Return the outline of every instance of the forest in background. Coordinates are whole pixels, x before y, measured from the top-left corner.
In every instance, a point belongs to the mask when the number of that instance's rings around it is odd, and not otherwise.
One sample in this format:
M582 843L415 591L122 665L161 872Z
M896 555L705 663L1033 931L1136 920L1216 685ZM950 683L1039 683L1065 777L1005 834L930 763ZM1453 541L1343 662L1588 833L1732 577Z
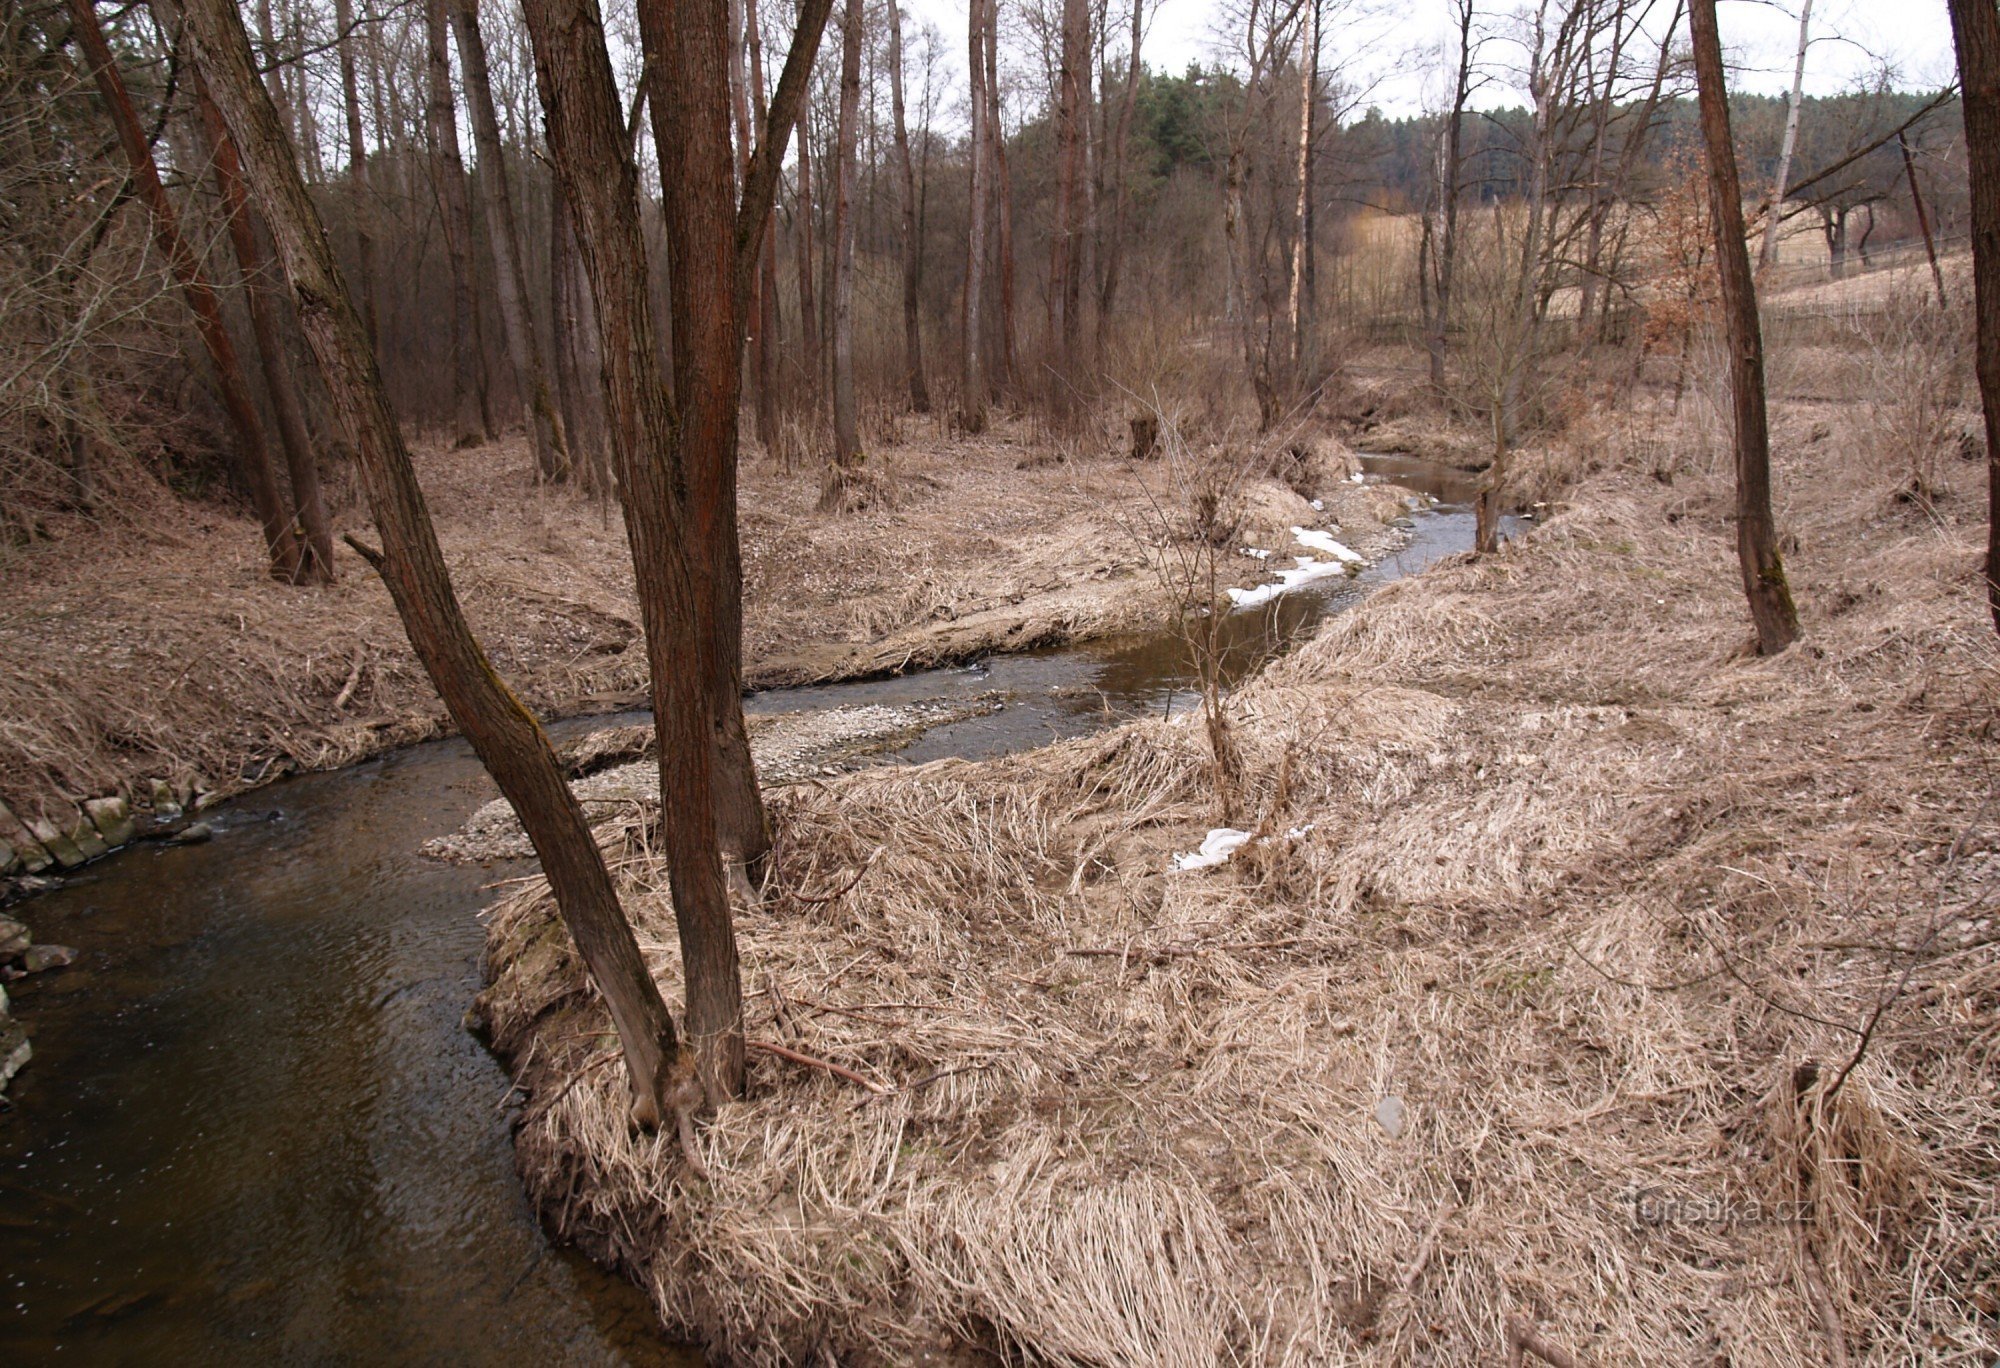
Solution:
M1544 135L1527 107L1385 119L1338 51L1343 0L1237 14L1240 60L1170 75L1145 65L1139 6L995 6L973 43L992 69L972 92L956 85L944 34L864 4L852 139L852 366L871 436L935 400L971 420L987 399L1117 442L1133 397L1165 392L1231 421L1254 405L1260 429L1337 397L1340 353L1359 342L1420 342L1441 358L1449 337L1477 333L1461 367L1431 377L1461 405L1490 408L1490 374L1529 355L1673 326L1680 256L1701 165L1685 51L1654 42L1665 6L1600 6L1564 70L1542 55L1552 121ZM380 9L264 2L251 15L265 77L365 314L397 416L452 443L489 440L531 411L522 395L544 383L573 451L544 473L604 493L608 471L590 294L550 171L524 26L504 5L473 12L450 0ZM119 482L140 477L197 498L255 497L237 426L137 197L128 158L62 4L23 4L0 33L5 119L0 214L8 287L0 296L0 517L15 542L61 529L66 517L119 517ZM155 6L104 14L133 115L219 304L265 442L344 507L354 495L341 437L276 282L252 288L274 265L255 228L231 245L223 168L182 51ZM1964 242L1967 208L1962 138L1952 93L1899 92L1885 78L1872 90L1801 100L1781 261L1766 285L1800 282L1920 250L1919 200L1936 241ZM835 456L835 221L842 128L838 53L819 58L781 175L745 362L751 434L787 466ZM793 16L733 6L736 132L742 134ZM1785 143L1786 99L1735 95L1730 108L1747 194L1769 189ZM1475 17L1467 7L1462 58L1465 91L1525 78L1519 16ZM658 170L636 89L636 16L612 6L650 251L663 259ZM1553 328L1515 346L1479 322L1526 270ZM1538 166L1549 224L1528 266L1494 253L1534 193ZM975 226L970 101L977 94L992 143ZM968 402L967 317L978 318L981 402ZM469 100L463 55L466 36L480 37L486 74ZM655 313L670 313L664 270L653 273ZM974 242L981 288L966 305ZM1497 343L1521 358L1476 359Z

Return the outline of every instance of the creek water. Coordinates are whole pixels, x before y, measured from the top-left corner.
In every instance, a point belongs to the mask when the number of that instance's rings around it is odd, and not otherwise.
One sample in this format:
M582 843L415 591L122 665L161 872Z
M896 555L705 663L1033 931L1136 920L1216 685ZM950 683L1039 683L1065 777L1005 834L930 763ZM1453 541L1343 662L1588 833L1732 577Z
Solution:
M508 1074L461 1024L479 982L486 886L526 864L440 865L417 853L425 839L452 831L495 792L467 745L453 739L419 746L343 770L283 780L204 814L217 834L206 845L132 848L97 862L24 910L39 939L78 947L77 965L12 984L15 1012L33 1031L36 1058L12 1086L13 1109L0 1117L0 1361L113 1363L354 1362L699 1364L698 1354L666 1343L641 1292L546 1239L513 1171ZM1001 753L1092 730L1137 713L1194 706L1179 640L1155 632L883 680L769 692L745 700L753 713L1001 694L1005 706L927 732L891 757L906 762ZM1444 501L1413 514L1409 544L1353 580L1322 581L1229 620L1238 675L1379 585L1471 544L1464 477L1400 457L1367 458L1371 474ZM603 718L560 724L567 735L607 724Z

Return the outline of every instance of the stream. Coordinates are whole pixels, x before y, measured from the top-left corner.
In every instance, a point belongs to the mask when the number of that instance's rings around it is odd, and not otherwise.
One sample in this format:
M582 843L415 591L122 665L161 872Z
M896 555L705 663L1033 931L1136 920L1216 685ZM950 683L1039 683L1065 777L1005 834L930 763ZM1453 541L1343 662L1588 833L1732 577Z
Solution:
M461 1023L480 982L485 886L530 867L520 860L477 867L436 863L417 852L495 796L469 746L457 739L424 744L342 770L285 779L204 813L216 836L204 845L134 847L92 864L23 910L39 940L79 947L77 965L8 986L36 1049L0 1119L0 1361L564 1364L700 1364L699 1353L666 1343L642 1292L546 1239L513 1171L508 1074ZM1005 706L932 729L888 757L899 762L994 755L1092 731L1136 714L1193 707L1179 640L1164 632L1102 640L882 680L771 691L746 698L746 710L763 713L1004 695ZM1381 585L1471 545L1468 477L1404 457L1364 457L1369 474L1442 500L1413 516L1408 545L1353 579L1322 581L1230 618L1239 675ZM607 725L597 717L551 727L562 738Z

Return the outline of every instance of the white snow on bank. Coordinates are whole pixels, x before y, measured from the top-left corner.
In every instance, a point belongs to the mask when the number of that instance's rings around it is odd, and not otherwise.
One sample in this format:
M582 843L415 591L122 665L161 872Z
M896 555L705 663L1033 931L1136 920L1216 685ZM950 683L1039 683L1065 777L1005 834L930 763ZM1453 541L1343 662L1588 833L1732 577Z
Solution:
M1173 867L1177 872L1211 867L1224 863L1241 847L1251 839L1251 832L1228 828L1217 828L1209 831L1198 851L1173 856Z
M1316 580L1347 574L1345 565L1337 561L1320 562L1310 557L1296 557L1297 568L1277 571L1278 578L1275 582L1248 589L1229 588L1228 592L1234 607L1238 609L1252 608L1268 603L1280 595Z
M1358 565L1364 563L1364 558L1322 530L1292 527L1293 536L1300 544L1335 556L1341 562Z
M1294 557L1296 568L1277 571L1276 581L1248 589L1229 588L1228 592L1233 606L1238 610L1259 607L1286 593L1317 580L1346 575L1350 567L1365 564L1364 558L1326 532L1316 529L1293 527L1293 536L1302 545L1331 555L1334 559L1325 562L1314 557ZM1246 553L1263 560L1271 553L1245 547Z

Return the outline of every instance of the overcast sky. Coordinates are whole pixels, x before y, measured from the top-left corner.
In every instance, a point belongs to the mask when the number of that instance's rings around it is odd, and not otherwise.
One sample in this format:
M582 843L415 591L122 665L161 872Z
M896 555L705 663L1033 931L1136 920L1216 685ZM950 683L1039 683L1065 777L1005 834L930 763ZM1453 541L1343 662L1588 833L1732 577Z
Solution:
M1952 78L1951 36L1944 0L1815 0L1805 86L1809 93L1830 94L1849 88L1888 61L1905 88L1935 87ZM1424 65L1432 65L1447 36L1446 0L1358 0L1375 6L1372 16L1328 27L1327 54L1371 89L1372 102L1391 115L1419 113L1424 102ZM1797 35L1797 0L1722 0L1718 20L1739 89L1780 94L1788 89ZM1223 10L1220 0L1162 0L1145 43L1144 57L1152 68L1177 72L1193 61L1213 62L1222 50L1216 30ZM938 25L954 81L953 103L964 99L966 0L904 0L906 11ZM1484 103L1517 102L1520 96L1495 88ZM942 111L944 121L958 122L962 110ZM1496 64L1505 65L1504 51L1495 48ZM1491 8L1504 14L1510 6L1496 3ZM1114 14L1123 0L1112 0Z

